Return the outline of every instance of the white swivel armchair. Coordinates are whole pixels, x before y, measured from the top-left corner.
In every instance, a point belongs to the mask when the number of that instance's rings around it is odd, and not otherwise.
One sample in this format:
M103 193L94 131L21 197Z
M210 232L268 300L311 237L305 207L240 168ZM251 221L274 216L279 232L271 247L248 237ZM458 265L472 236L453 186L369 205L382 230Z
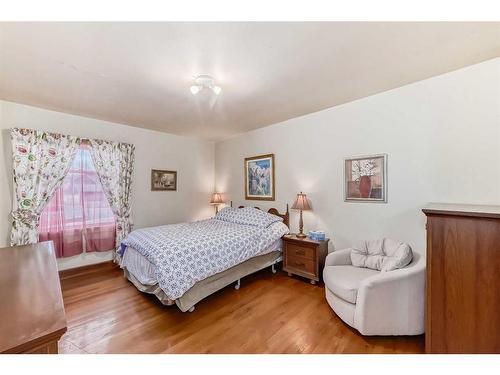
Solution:
M412 262L404 268L383 272L371 269L351 266L351 248L330 253L326 258L323 276L327 301L336 314L346 323L364 335L416 335L424 333L425 285L425 258L414 252Z

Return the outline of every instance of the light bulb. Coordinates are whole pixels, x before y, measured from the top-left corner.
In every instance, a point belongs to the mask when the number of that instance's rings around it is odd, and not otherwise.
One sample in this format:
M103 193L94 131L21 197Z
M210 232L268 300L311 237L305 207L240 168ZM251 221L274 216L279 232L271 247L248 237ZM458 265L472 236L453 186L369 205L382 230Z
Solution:
M193 95L195 95L201 90L201 86L195 85L194 85L190 87L190 90Z
M219 95L222 89L220 88L222 87L217 86L213 86L212 91L213 89L213 92L217 95Z

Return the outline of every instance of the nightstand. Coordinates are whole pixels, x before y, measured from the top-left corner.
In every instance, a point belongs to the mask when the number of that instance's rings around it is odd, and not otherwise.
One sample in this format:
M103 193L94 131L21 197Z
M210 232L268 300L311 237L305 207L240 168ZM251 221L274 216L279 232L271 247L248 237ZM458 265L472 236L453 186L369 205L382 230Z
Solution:
M301 276L310 279L310 283L314 285L320 280L324 264L325 258L328 252L328 238L324 241L316 241L309 238L299 238L294 235L285 235L283 238L283 270L287 272L290 277L293 274Z

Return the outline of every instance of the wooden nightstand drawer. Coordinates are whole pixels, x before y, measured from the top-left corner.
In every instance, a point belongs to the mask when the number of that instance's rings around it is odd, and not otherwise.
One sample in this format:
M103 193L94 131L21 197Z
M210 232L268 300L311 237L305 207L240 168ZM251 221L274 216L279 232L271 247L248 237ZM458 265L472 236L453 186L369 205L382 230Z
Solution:
M310 279L311 284L315 284L320 280L325 258L327 253L328 245L328 238L324 241L315 241L308 238L300 238L293 235L285 235L283 238L283 270L287 272L289 276L295 274Z
M316 264L314 260L305 258L291 255L288 255L286 261L286 267L289 269L294 269L299 271L308 273L312 275L316 276Z
M293 256L296 257L302 257L307 259L314 260L315 258L315 248L311 247L301 246L295 244L289 243L287 243L286 247L287 255L291 257Z

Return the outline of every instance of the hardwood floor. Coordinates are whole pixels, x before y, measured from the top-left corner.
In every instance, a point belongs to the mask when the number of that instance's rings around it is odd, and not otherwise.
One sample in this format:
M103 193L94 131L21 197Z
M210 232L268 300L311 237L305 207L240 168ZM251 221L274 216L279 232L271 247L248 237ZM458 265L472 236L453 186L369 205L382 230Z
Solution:
M410 337L363 337L342 322L326 304L323 286L314 286L303 280L286 276L284 272L273 274L267 269L242 279L241 290L229 286L200 302L193 313L183 313L175 306L165 307L155 297L141 293L123 277L123 272L110 262L81 272L64 272L60 275L68 324L68 330L61 340L59 346L60 353L424 353L424 336Z

